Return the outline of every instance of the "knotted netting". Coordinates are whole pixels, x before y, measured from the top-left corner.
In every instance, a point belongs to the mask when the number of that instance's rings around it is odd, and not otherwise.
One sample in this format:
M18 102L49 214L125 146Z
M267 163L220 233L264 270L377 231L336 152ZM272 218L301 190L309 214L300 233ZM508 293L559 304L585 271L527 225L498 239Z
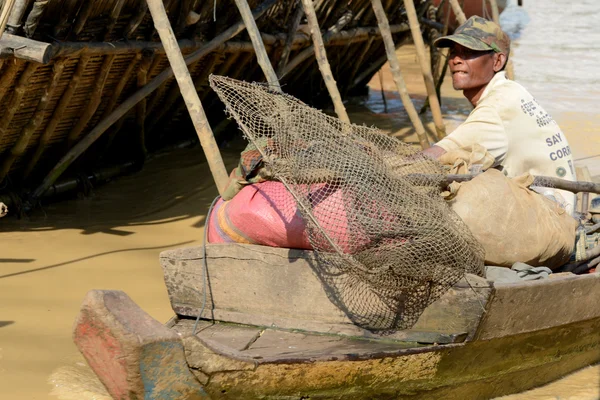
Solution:
M331 300L346 313L354 323L366 329L383 332L410 328L427 306L439 298L467 273L483 275L483 249L460 218L446 205L440 194L440 186L444 173L439 163L420 154L418 149L386 135L378 129L344 123L317 110L288 95L272 91L264 84L242 82L225 77L211 75L210 85L225 104L227 112L235 119L248 141L260 150L265 167L274 178L282 183L285 193L271 201L281 210L296 209L304 220L310 243L317 255L318 262L314 269L321 279Z

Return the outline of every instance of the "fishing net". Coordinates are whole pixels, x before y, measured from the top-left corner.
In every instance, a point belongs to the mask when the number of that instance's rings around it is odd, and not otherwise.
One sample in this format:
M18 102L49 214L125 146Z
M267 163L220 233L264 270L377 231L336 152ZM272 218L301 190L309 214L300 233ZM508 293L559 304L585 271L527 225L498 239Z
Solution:
M286 194L271 200L281 210L297 209L306 223L309 240L317 255L318 262L314 269L321 279L331 300L346 313L353 322L363 328L384 333L412 327L426 307L468 273L483 275L483 249L457 215L451 211L440 196L440 186L444 173L439 163L419 154L418 149L386 135L377 129L344 123L304 104L291 96L273 91L263 84L249 83L212 75L209 82L251 144L260 149L265 167L286 188Z

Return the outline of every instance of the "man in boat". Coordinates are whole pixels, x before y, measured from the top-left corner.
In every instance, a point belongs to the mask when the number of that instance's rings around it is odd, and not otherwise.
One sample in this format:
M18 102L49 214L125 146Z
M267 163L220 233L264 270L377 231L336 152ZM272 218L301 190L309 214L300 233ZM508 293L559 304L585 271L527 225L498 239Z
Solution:
M474 107L467 120L449 135L423 153L437 159L447 152L480 144L495 158L493 167L503 170L507 176L514 177L526 173L575 180L575 174L570 147L564 134L551 116L545 111L528 91L516 82L508 80L504 71L510 51L510 38L496 23L474 15L455 30L454 34L437 39L434 43L438 48L450 48L448 62L454 89L461 91ZM559 191L558 201L570 212L574 211L575 195L569 192Z

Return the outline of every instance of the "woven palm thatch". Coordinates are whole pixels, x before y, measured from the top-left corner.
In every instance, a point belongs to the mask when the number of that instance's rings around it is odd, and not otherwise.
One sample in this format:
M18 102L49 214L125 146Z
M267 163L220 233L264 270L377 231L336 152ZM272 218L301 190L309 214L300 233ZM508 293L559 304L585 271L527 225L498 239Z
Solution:
M166 69L168 63L144 0L19 0L10 17L7 30L0 42L0 131L0 180L10 182L3 187L18 190L25 186L34 187L61 156L122 102ZM147 148L154 149L179 139L195 137L176 83L171 77L109 130L77 163L77 168L87 167L118 157L143 159ZM318 0L314 4L324 35L329 60L342 95L363 86L385 61L385 52L369 0L352 1ZM257 21L273 66L279 66L280 80L287 92L312 103L329 100L313 56L303 59L297 57L312 44L303 20L291 41L289 62L280 64L290 29L298 15L299 2L295 0L250 0L250 8L255 9L262 4L267 10ZM212 73L253 81L264 81L246 32L242 32L218 46L188 68L214 128L221 129L224 118L221 106L208 86L207 77ZM239 21L240 17L234 2L230 0L165 0L165 5L184 55L197 50ZM385 6L396 43L400 44L410 34L398 2L385 2ZM414 0L418 10L424 14L429 5L426 1Z

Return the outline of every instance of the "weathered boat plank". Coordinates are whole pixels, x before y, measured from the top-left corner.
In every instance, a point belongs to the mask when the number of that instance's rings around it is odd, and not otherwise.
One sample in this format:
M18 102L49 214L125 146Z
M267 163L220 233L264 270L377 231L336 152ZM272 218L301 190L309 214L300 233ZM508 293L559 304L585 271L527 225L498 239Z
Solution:
M484 318L477 334L478 339L485 340L527 332L537 331L556 326L566 325L571 323L600 317L600 308L589 305L600 304L600 274L589 274L580 276L570 275L549 280L539 280L513 284L496 284L494 295L488 306L486 317Z
M188 369L182 343L179 335L152 318L142 310L124 292L95 290L88 293L84 301L74 327L74 341L88 363L96 373L113 398L126 400L143 399L165 400L170 399L200 399L208 398L202 387Z
M377 337L367 331L354 325L350 318L330 300L331 295L313 270L319 266L314 252L307 251L238 244L224 245L207 245L208 274L206 288L206 303L202 317L239 323L354 336ZM469 275L469 282L465 281L451 289L441 298L426 309L411 331L400 332L387 336L391 339L448 342L464 339L464 333L473 334L479 322L491 290L489 283L482 278ZM195 317L201 312L205 289L202 275L204 259L202 247L162 252L161 259L165 281L173 309L179 315ZM425 332L434 332L439 334L427 337Z

